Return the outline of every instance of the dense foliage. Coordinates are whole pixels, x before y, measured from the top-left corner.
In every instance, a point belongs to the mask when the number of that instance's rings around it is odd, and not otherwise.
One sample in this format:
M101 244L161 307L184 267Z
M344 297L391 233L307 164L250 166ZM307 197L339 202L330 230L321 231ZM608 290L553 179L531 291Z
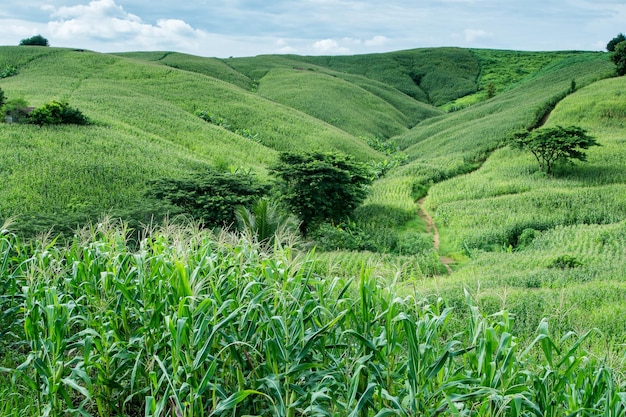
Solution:
M21 46L49 46L49 42L46 38L41 35L38 34L29 38L22 39L19 44Z
M615 63L616 67L617 74L620 76L626 75L626 41L622 41L616 45L613 53L611 56L612 61Z
M608 42L607 47L606 46L607 51L611 52L615 51L617 45L622 42L626 41L626 37L623 33L619 33L619 34Z
M536 338L523 343L512 330L513 318L506 310L487 317L469 298L460 310L449 309L441 300L428 300L398 294L398 284L380 281L364 269L354 281L315 275L313 260L284 247L269 255L244 238L177 229L159 230L143 239L134 250L125 242L125 230L101 224L77 237L69 248L40 243L27 247L6 231L0 237L0 299L4 332L0 354L0 380L12 377L19 390L0 403L3 416L33 415L134 416L198 416L267 415L290 417L312 415L344 416L429 415L495 416L600 415L623 417L626 412L624 389L608 365L585 350L592 332L555 339L545 321L537 323Z
M49 125L67 124L84 125L89 124L89 119L79 110L69 106L69 103L61 101L54 100L41 107L35 109L30 112L28 116L29 122L40 126Z
M210 170L206 170L183 178L163 178L151 181L148 185L147 196L162 200L174 206L181 213L187 214L208 227L218 227L234 225L236 221L236 210L238 206L251 207L254 202L266 192L266 188L254 175L238 172L233 173Z
M539 164L540 169L550 175L556 162L570 162L573 160L586 161L586 153L582 152L592 146L599 146L599 143L593 137L589 136L585 130L577 126L572 126L566 127L556 126L515 133L511 138L511 145L518 148L530 151L536 159Z
M372 181L371 174L366 166L345 155L334 153L322 153L318 152L305 154L287 153L281 153L279 160L272 168L272 172L280 181L280 198L289 206L291 210L301 220L301 229L304 235L314 226L326 221L340 222L350 216L356 208L367 197L367 187Z

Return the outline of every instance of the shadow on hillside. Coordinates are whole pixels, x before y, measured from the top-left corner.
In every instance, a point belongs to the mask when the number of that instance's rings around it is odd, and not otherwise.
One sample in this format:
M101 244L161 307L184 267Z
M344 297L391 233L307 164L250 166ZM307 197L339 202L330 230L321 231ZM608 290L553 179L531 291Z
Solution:
M616 167L618 166L591 166L583 163L581 164L569 165L563 166L554 171L554 177L560 179L577 181L587 186L600 185L606 185L626 182L626 166Z

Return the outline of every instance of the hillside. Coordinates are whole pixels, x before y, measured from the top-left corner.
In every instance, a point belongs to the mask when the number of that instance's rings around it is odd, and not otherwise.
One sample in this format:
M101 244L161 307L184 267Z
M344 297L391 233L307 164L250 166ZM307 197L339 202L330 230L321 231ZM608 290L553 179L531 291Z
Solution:
M106 54L58 48L0 47L0 68L15 67L18 72L0 80L0 87L8 99L23 98L35 107L61 99L82 110L93 124L49 126L0 123L0 225L0 321L0 414L9 416L64 415L340 415L614 415L625 414L626 264L626 77L617 77L607 54L590 52L530 52L436 48L357 56L309 57L290 55L219 59L164 52ZM193 173L243 173L267 185L280 151L343 152L368 165L377 176L366 199L350 219L321 225L306 236L283 230L273 244L261 239L251 226L244 232L202 229L195 223L171 221L156 225L170 207L146 193L153 179L189 181ZM602 145L588 150L588 161L559 165L550 176L541 171L531 154L506 146L512 131L557 126L580 125ZM268 203L263 221L280 219Z
M24 98L35 107L54 99L68 100L96 123L92 126L39 128L34 126L0 124L2 183L0 194L0 219L18 216L29 232L46 230L59 222L74 227L79 223L111 210L116 215L136 217L138 221L149 221L152 208L143 199L146 181L160 177L178 177L207 166L251 169L264 178L267 166L273 162L277 151L293 150L296 144L300 150L337 150L367 161L377 161L383 157L357 137L295 110L268 100L238 86L207 76L135 60L83 51L43 48L2 47L0 51L0 66L11 65L19 67L19 75L0 80L0 85L8 98ZM223 121L221 125L207 123L194 115L195 110L205 110Z

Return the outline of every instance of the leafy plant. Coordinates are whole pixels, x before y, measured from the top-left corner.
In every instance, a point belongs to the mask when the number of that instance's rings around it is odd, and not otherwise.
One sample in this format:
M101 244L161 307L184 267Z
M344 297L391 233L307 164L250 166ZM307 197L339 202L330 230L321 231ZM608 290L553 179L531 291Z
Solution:
M165 201L209 227L229 226L236 223L236 211L239 206L250 207L261 196L266 192L266 186L260 183L253 175L244 173L228 173L211 170L206 170L181 178L162 178L148 182L147 196Z
M16 67L11 65L7 65L2 69L0 71L0 79L5 78L12 76L17 75L18 71Z
M69 103L53 100L53 101L31 111L28 116L29 122L42 126L46 125L69 124L84 125L89 124L89 119L83 115L81 111L75 108L70 107Z
M576 126L563 127L557 126L555 127L542 128L532 131L527 131L515 133L510 140L511 146L530 151L538 162L541 170L548 174L551 173L555 163L575 160L586 161L586 155L583 151L592 146L600 146L600 144L583 129Z
M314 152L305 154L287 153L281 153L279 160L270 170L280 181L280 196L290 209L301 221L301 230L305 236L311 227L324 221L332 221L339 222L345 220L364 199L367 195L367 187L372 181L370 173L366 166L355 161L348 156L335 153Z
M25 123L28 121L29 107L28 102L21 98L15 98L13 99L7 100L2 108L2 112L3 112L5 116L10 116L13 123Z
M581 261L580 261L574 256L569 255L565 254L566 255L561 255L549 263L548 268L557 268L562 269L571 268L575 268L583 265Z

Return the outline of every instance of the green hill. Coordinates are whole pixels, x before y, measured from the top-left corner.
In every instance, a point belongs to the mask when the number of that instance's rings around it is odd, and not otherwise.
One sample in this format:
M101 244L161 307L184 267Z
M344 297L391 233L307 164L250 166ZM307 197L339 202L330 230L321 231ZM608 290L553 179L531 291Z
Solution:
M31 105L39 106L54 99L67 100L94 121L96 125L80 127L43 127L0 124L0 137L3 142L1 160L4 185L0 191L0 218L19 216L35 230L45 230L65 218L74 223L110 210L116 213L137 210L149 214L143 203L145 182L160 176L178 177L207 166L251 169L263 178L267 166L275 160L276 151L295 150L337 150L367 161L377 161L383 157L360 139L306 114L268 100L232 84L204 75L137 60L89 52L46 48L2 47L0 51L0 63L18 67L18 75L1 80L0 85L8 98L24 97ZM220 125L207 123L193 114L197 110L205 110L223 121Z
M393 414L534 415L624 415L623 348L626 338L626 77L617 78L608 54L591 52L532 52L435 48L356 56L306 57L293 55L219 59L167 52L109 54L45 47L0 47L0 68L16 68L0 84L8 99L23 98L35 107L60 99L81 110L93 124L49 126L0 123L0 220L11 232L0 230L0 415L28 415L74 413L89 415L223 413L260 415L300 413L389 415ZM168 206L145 193L152 179L180 180L208 170L248 172L263 181L272 181L268 171L281 151L342 151L371 166L377 176L364 203L344 223L325 224L305 237L293 233L272 246L243 233L215 232L168 223L143 240L105 219L60 243L40 234L72 231L107 214L138 227L164 215ZM588 150L588 161L558 165L550 176L541 171L531 154L506 146L507 137L517 130L559 125L582 127L602 145ZM260 206L273 221L270 205Z

